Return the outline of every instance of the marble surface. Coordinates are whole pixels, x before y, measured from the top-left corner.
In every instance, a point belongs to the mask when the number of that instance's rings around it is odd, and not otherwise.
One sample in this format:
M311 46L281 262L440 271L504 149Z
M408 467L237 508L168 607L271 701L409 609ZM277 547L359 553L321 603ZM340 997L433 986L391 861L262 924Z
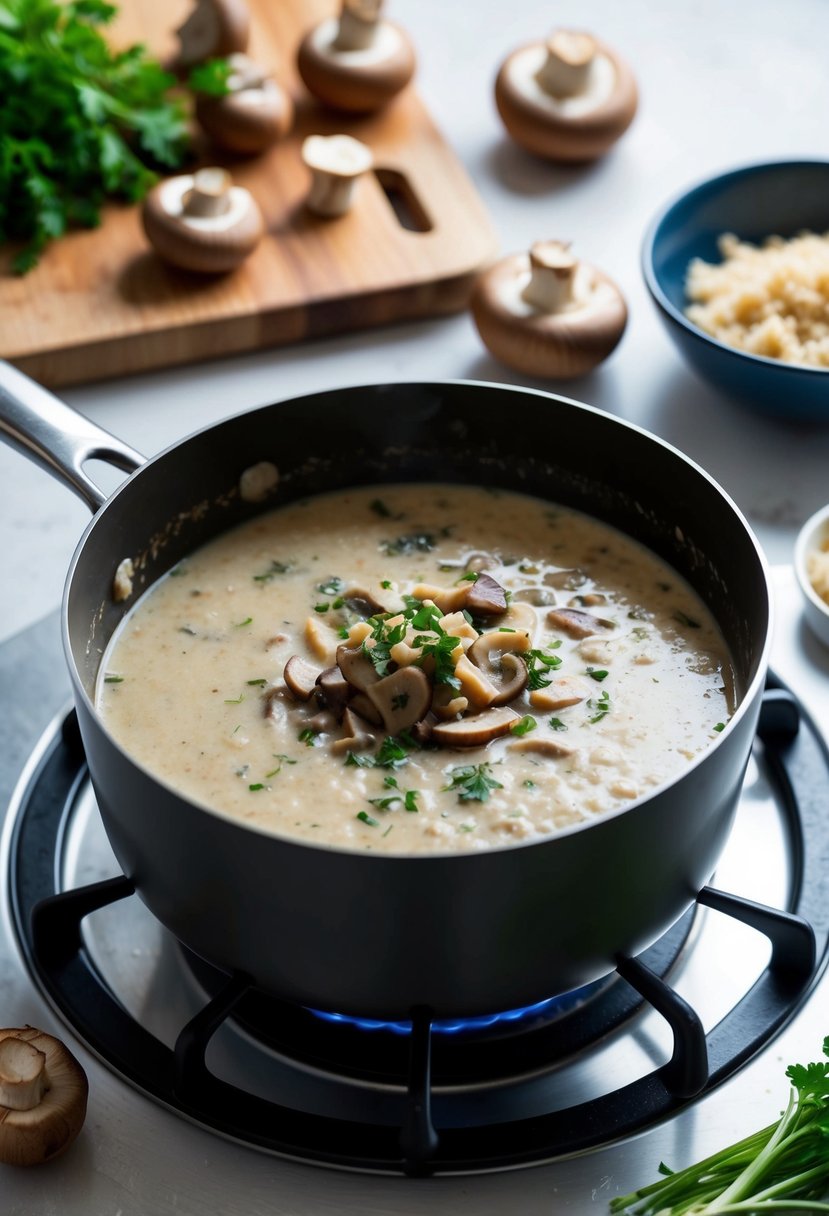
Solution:
M531 0L434 5L412 0L389 0L394 17L409 29L420 52L419 90L473 179L492 216L503 252L519 251L543 236L572 238L576 252L606 269L621 286L630 306L630 325L619 349L603 367L583 380L547 385L513 375L488 357L467 314L66 390L67 402L148 455L232 412L304 392L344 384L408 379L471 378L549 387L636 422L681 448L710 472L746 512L773 563L788 563L797 526L828 498L829 426L807 428L756 418L707 387L678 360L645 292L639 266L641 238L652 215L670 195L710 173L750 161L827 154L825 118L829 97L824 51L829 18L825 0L789 0L785 7L763 0L678 0L657 6L644 0L564 0L549 14ZM531 159L507 140L494 108L491 85L500 60L510 48L546 33L550 18L563 25L591 28L629 57L641 85L641 107L634 125L613 153L591 168L561 169ZM0 641L41 618L58 606L66 566L88 517L79 499L13 452L0 446ZM103 468L100 483L113 486L117 475ZM0 331L2 326L3 285L0 281Z

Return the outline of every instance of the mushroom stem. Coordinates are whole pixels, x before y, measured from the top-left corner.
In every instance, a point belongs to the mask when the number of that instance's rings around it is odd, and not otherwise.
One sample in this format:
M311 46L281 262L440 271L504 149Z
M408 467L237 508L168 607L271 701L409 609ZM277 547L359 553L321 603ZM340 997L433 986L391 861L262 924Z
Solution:
M0 1041L0 1107L22 1111L30 1110L39 1105L49 1086L45 1054L26 1041L11 1036Z
M382 6L382 0L344 0L339 20L338 30L332 45L335 51L341 52L365 50L372 46L375 38Z
M530 250L531 279L522 293L522 300L545 313L556 313L565 310L573 301L574 277L579 262L569 251L569 242L545 241L535 243Z
M547 57L536 75L536 81L545 92L557 98L571 97L585 92L588 86L592 67L596 56L596 43L589 34L573 31L557 30L546 43Z
M193 217L214 217L226 214L231 205L230 193L232 182L231 175L222 168L213 167L200 169L195 173L192 186L183 197L183 211L185 215Z
M309 209L319 215L327 217L341 216L348 211L352 203L355 186L359 177L371 168L373 157L370 149L359 141L347 135L324 136L312 135L305 139L302 146L302 160L311 171L312 179L306 202Z

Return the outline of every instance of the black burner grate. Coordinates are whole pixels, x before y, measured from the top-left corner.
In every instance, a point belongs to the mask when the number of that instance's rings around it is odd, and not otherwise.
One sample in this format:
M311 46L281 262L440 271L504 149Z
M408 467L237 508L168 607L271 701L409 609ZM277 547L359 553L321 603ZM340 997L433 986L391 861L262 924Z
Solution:
M776 790L794 849L790 906L782 912L706 887L697 902L743 921L771 940L771 960L754 985L706 1036L697 1014L665 981L690 929L692 913L639 959L619 959L617 976L599 986L574 1017L565 1012L546 1025L530 1026L486 1040L485 1068L480 1044L452 1040L452 1051L433 1034L430 1011L413 1009L410 1036L385 1035L385 1046L365 1045L355 1062L355 1028L330 1026L309 1013L256 993L243 975L225 976L196 962L195 967L208 995L201 1011L181 1031L172 1050L126 1013L85 949L81 923L90 912L134 893L124 877L65 892L57 888L62 841L77 789L87 775L74 715L70 715L32 778L16 819L9 877L13 918L25 962L49 999L78 1034L111 1068L148 1095L202 1125L241 1142L288 1157L366 1171L420 1173L484 1171L546 1161L626 1137L670 1116L730 1077L790 1021L813 988L826 961L829 921L825 884L829 868L829 827L820 796L829 776L829 759L819 733L788 691L771 678L761 714L758 745ZM615 1091L562 1110L479 1126L437 1126L433 1114L433 1081L458 1085L519 1074L522 1068L549 1066L618 1028L645 1002L665 1018L673 1035L673 1054L666 1064ZM309 1113L255 1096L216 1077L205 1062L212 1036L231 1017L287 1056L345 1074L377 1076L400 1086L401 1116L397 1126Z

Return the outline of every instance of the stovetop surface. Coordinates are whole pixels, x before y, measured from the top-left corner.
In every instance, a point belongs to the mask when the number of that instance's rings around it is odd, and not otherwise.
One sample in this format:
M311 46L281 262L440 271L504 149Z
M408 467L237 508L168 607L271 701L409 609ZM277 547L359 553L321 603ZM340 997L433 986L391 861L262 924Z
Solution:
M818 1057L825 1034L829 987L826 976L790 1026L733 1079L662 1125L623 1142L529 1170L487 1176L422 1180L365 1176L314 1168L267 1156L211 1134L148 1100L106 1069L60 1021L34 987L19 959L6 907L0 929L0 981L5 1025L36 1024L65 1038L90 1075L90 1109L84 1133L68 1155L37 1172L3 1171L3 1216L100 1216L259 1214L346 1212L399 1213L474 1211L485 1216L517 1203L524 1213L606 1211L609 1198L651 1181L661 1160L680 1167L777 1118L787 1095L785 1065ZM123 1003L167 1042L180 1010L195 995L180 984L181 961L174 945L134 898L129 909L115 905L90 933L89 946ZM4 807L39 735L68 699L56 616L0 647L0 749L0 796ZM716 878L716 885L780 907L786 903L788 880L777 862L786 845L760 769L751 761L743 806ZM556 1070L516 1096L516 1116L523 1117L534 1103L566 1103L662 1063L670 1046L667 1028L654 1014L636 1021L623 1046L612 1039L581 1066ZM804 630L791 570L775 570L777 617L773 665L819 723L829 723L829 657ZM678 988L699 1010L707 1029L723 1015L730 988L763 969L769 951L764 939L717 919L715 969L695 967L695 949L679 970ZM64 852L62 882L68 886L116 873L91 795L79 810L77 827ZM215 1064L256 1072L244 1033L217 1042ZM334 1114L341 1097L338 1086L321 1073L314 1077L313 1103ZM362 1098L372 1112L393 1101L383 1086L366 1086ZM735 950L740 960L739 977L729 961ZM705 934L707 913L693 934ZM270 1060L270 1072L279 1075L279 1060Z

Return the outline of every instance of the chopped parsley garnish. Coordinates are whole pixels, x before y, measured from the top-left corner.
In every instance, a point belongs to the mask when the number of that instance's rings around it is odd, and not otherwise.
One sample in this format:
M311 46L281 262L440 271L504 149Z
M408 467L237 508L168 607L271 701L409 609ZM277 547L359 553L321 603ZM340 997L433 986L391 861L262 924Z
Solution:
M392 585L390 580L385 579L381 581L381 587L386 590L391 589Z
M281 772L282 768L285 764L294 765L299 761L285 754L274 754L273 758L279 761L279 765L265 774L266 781Z
M321 594L332 597L336 596L344 590L345 582L337 576L332 576L324 582L317 584L317 589Z
M104 679L104 683L112 684L116 684L120 683L124 681L124 677L117 675L105 675Z
M458 638L453 635L443 634L434 640L425 635L419 635L413 641L413 646L420 649L424 657L430 656L434 658L435 666L433 676L435 684L445 684L455 689L459 689L461 685L459 678L455 675L455 662L452 656L460 643Z
M224 704L238 704L242 702L246 696L242 692L237 698L233 699L224 699Z
M345 766L363 767L400 768L408 762L408 753L401 739L411 747L416 745L410 736L402 733L400 737L386 736L376 754L359 754L348 751L345 762Z
M599 682L603 681L609 674L607 670L588 667L586 673L588 675L596 681Z
M521 719L510 727L510 732L514 735L519 736L523 736L536 729L537 725L536 719L530 715L524 715Z
M431 552L436 547L436 539L432 533L417 533L399 536L394 540L381 542L381 551L387 556L409 556L414 554Z
M314 605L314 611L321 614L329 611L330 606L330 602L321 602Z
M588 720L591 725L599 721L610 712L610 702L609 693L605 690L597 700L589 699L587 702L587 707L596 711Z
M379 826L379 821L371 816L369 813L363 810L356 814L356 818L367 825L373 827Z
M302 742L308 747L314 747L318 738L319 733L311 728L306 728L298 733L298 741Z
M287 573L291 568L291 564L278 560L274 559L266 571L252 576L254 581L261 583L265 583L269 582L277 576Z
M492 790L503 788L502 784L496 781L491 774L491 765L487 762L476 765L467 765L455 767L449 771L450 784L441 788L445 791L456 791L461 802L475 801L486 802Z
M567 730L568 728L566 724L558 717L551 717L548 721L548 726L552 729L558 731Z
M239 628L244 627L252 623L253 618L249 616L243 620L238 622L234 622L234 627Z
M522 782L523 787L529 789L533 789L537 788L537 783L529 779L527 779Z
M720 722L714 725L713 730L719 732L723 731L725 728L725 723Z
M473 583L477 581L479 577L479 572L470 571L461 576L457 581L456 585L465 582L469 582Z
M261 687L267 684L266 678L256 678L249 680L246 682L248 686L257 686Z
M700 622L691 617L682 610L677 610L674 614L674 618L680 623L690 628L700 628Z
M417 800L420 792L416 790L401 790L395 777L389 775L384 778L384 787L398 791L394 794L367 800L372 804L384 811L399 803L403 802L404 810L408 812L418 812Z
M549 673L560 667L562 661L560 656L549 654L540 649L532 649L521 655L528 668L528 687L532 690L542 689L550 685L552 681Z
M252 792L259 791L267 787L263 783L259 782L259 783L250 784L248 788Z

